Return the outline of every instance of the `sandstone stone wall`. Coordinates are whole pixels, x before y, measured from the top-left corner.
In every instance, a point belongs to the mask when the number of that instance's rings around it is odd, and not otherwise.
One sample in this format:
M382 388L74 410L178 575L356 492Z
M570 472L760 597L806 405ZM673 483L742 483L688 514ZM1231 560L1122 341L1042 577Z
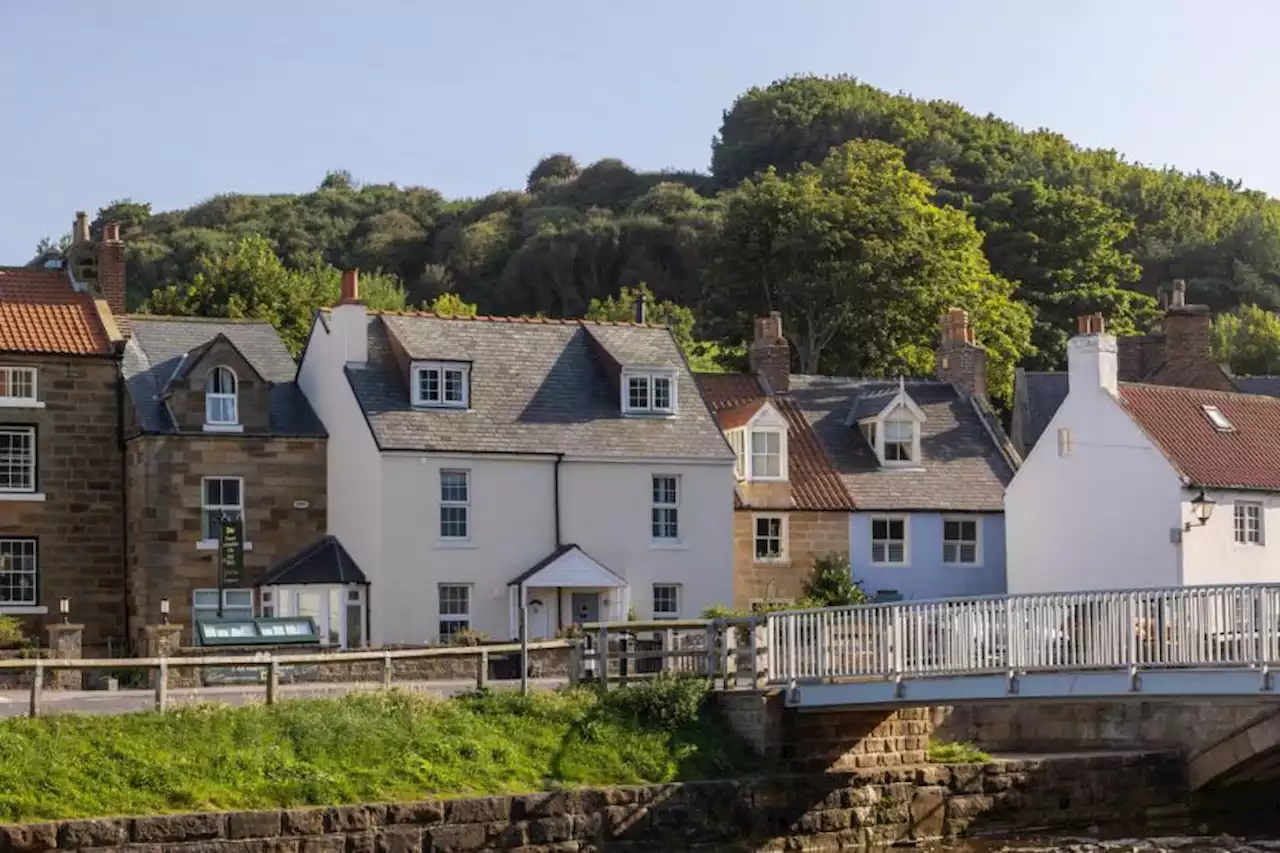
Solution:
M169 406L179 430L201 432L206 421L206 393L209 371L218 366L225 366L234 372L237 383L237 415L246 433L264 434L270 430L269 401L270 387L244 359L230 342L223 340L212 345L200 356L198 362L192 366L183 383L172 390Z
M737 510L734 514L734 607L746 609L753 600L775 599L794 600L801 598L804 582L811 576L814 558L833 552L847 555L849 546L849 514L845 512L812 512L790 511L778 513L786 517L786 551L784 560L773 562L756 562L754 545L755 515L769 511L755 510Z
M44 501L0 501L0 537L29 537L37 539L38 604L49 609L47 614L22 618L28 634L43 640L43 625L62 621L58 611L59 598L70 598L72 619L86 625L85 647L104 653L108 639L123 639L126 635L123 552L124 498L117 390L117 362L113 358L4 356L3 363L38 368L37 393L45 408L0 408L0 424L35 426L37 438L37 490L45 495Z
M193 590L217 587L216 551L197 549L201 536L202 477L243 477L245 509L245 536L252 549L245 552L244 587L251 587L270 568L323 536L326 528L326 449L324 440L214 435L210 436L140 436L129 442L127 450L130 487L128 506L129 530L129 607L135 629L158 618L160 599L169 599L171 622L185 626L190 639ZM306 501L306 508L295 508L294 501Z
M71 821L0 827L0 849L30 853L86 849L154 853L159 850L217 853L426 853L430 851L520 850L524 851L845 850L895 842L1047 826L1060 829L1097 823L1131 825L1175 812L1187 801L1179 756L1151 753L973 765L835 773L756 780L695 783L413 803Z

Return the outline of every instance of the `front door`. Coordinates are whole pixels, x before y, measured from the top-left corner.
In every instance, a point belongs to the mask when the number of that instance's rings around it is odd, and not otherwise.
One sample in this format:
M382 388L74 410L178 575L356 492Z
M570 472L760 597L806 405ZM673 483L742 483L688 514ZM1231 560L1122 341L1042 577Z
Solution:
M600 597L598 593L576 593L571 593L571 605L574 624L598 622L600 615Z

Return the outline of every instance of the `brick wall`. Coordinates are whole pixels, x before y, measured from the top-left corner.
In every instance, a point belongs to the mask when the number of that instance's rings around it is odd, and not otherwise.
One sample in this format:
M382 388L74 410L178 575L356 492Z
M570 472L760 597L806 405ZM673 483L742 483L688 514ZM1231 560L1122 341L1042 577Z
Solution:
M141 436L130 441L127 450L130 489L128 507L130 585L128 598L134 626L157 621L160 599L169 598L172 622L190 627L193 590L217 586L215 552L196 549L201 537L202 477L243 477L245 509L245 539L253 547L246 551L244 587L251 587L267 570L324 535L326 522L326 448L324 439L296 439L231 436ZM308 501L305 510L293 507L298 500Z
M849 544L849 516L847 512L785 512L787 538L785 559L779 562L758 563L755 559L755 516L763 511L757 510L737 510L734 514L734 607L747 608L752 600L767 599L797 599L801 597L803 585L812 573L814 557L833 552L847 555Z
M223 853L269 850L279 853L344 853L507 850L545 851L824 850L863 849L900 842L1037 828L1065 829L1096 824L1130 827L1177 812L1187 801L1180 755L1132 754L1001 762L985 766L934 767L570 791L473 799L224 813L186 814L0 826L0 849L37 853L86 849L141 853L167 849Z
M32 537L38 540L38 605L49 608L49 615L25 617L24 626L43 641L43 623L62 620L57 611L59 598L71 598L71 618L86 625L85 644L98 649L109 639L125 637L124 560L122 550L124 516L121 450L119 443L117 364L114 359L0 356L0 363L38 367L38 398L45 403L45 409L0 408L0 424L33 425L37 431L37 489L45 495L44 502L0 501L0 537Z

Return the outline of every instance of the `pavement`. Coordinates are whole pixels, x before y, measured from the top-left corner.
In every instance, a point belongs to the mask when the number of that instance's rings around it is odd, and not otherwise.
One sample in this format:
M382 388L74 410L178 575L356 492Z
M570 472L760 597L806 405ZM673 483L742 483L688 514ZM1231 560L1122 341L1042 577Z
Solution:
M156 696L152 690L123 690L68 691L45 689L41 694L41 714L118 714L154 710ZM170 690L168 696L169 707L208 703L239 705L265 702L265 686L249 684ZM280 684L279 692L280 699L329 698L350 693L373 692L382 689L382 683L324 683ZM475 681L396 682L393 687L413 692L446 697L475 690ZM30 691L26 690L2 690L0 694L0 718L28 715L30 706ZM551 690L567 685L566 679L530 679L530 688ZM519 690L520 681L489 681L490 688L496 690Z

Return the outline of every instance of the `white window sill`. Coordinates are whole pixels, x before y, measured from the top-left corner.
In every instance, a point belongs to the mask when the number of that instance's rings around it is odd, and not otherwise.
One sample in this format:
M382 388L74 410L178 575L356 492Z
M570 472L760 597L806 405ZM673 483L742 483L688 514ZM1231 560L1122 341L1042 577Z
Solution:
M681 541L677 540L651 540L649 546L650 550L687 550L687 545Z
M469 413L475 411L466 405L460 405L433 403L413 403L412 408L416 411L437 411L450 412Z
M876 562L872 561L870 565L877 568L910 568L910 564L905 562Z
M784 476L774 477L754 476L754 475L745 479L750 483L787 483L789 478Z
M244 429L243 425L237 424L217 424L205 423L202 431L212 433L228 433L232 434L239 433L243 433Z
M790 567L790 560L785 557L771 558L765 558L753 557L753 564L758 565L776 567Z
M977 568L982 568L983 564L979 562L964 563L952 562L944 562L944 566L948 568L968 569Z
M0 501L29 502L42 502L46 501L46 496L44 493L32 492L0 492Z
M677 413L673 411L634 410L633 410L625 410L624 415L631 417L657 419L670 419L675 418Z
M220 542L216 539L203 539L196 543L197 550L204 551L214 551L218 549ZM252 542L244 542L243 547L245 551L253 551L253 546Z
M45 402L18 398L0 398L0 408L17 408L44 409L46 406Z
M436 549L475 549L479 545L469 539L438 539L436 542Z
M44 615L48 613L48 607L37 605L0 605L0 615Z

